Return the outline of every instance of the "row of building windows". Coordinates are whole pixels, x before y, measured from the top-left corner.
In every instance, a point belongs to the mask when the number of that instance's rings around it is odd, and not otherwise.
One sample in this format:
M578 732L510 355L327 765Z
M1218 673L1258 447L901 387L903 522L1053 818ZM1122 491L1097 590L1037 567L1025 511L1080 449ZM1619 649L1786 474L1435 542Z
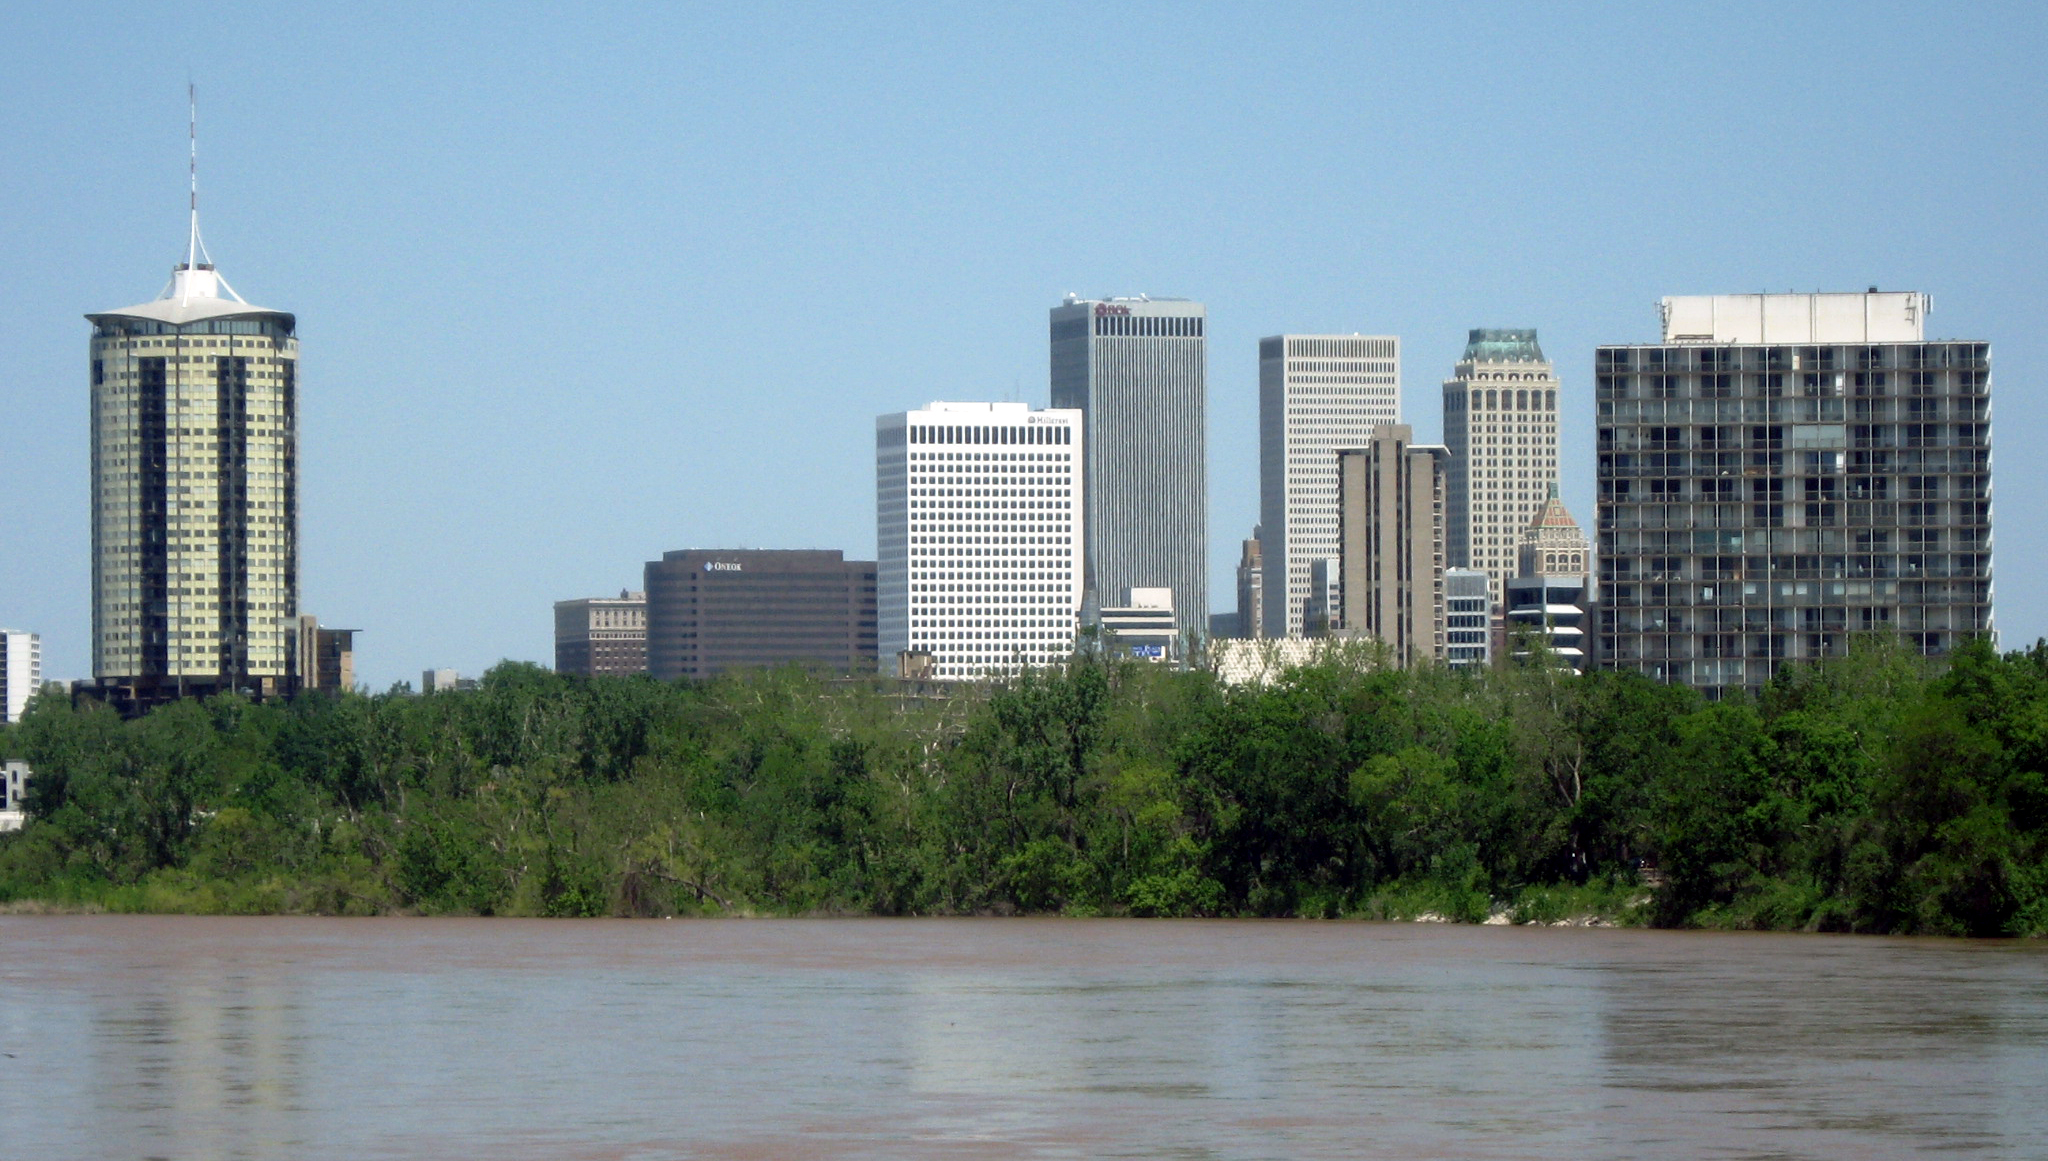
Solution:
M1809 370L1960 367L1988 368L1989 344L1965 343L1911 343L1841 346L1611 346L1596 349L1596 372L1623 371L1634 368L1668 370Z
M1891 375L1881 372L1736 375L1663 375L1603 376L1596 379L1596 400L1701 400L1819 398L1839 400L1846 397L1865 399L1939 397L1982 398L1989 388L1989 372L1911 372Z
M1159 317L1112 314L1100 314L1095 317L1094 333L1098 336L1111 337L1164 337L1203 338L1205 320L1199 316L1171 316Z
M175 336L218 335L259 336L281 341L293 338L293 326L289 317L270 316L253 319L212 319L183 324L174 324L145 319L117 315L102 318L96 325L94 338L115 339L159 335Z
M1445 400L1450 411L1530 411L1555 412L1557 405L1556 390L1488 388L1483 390L1475 388L1468 391L1454 390L1446 393Z
M999 426L977 425L932 425L916 424L909 427L910 442L914 444L1014 445L1071 445L1071 427L1064 425L1009 425Z

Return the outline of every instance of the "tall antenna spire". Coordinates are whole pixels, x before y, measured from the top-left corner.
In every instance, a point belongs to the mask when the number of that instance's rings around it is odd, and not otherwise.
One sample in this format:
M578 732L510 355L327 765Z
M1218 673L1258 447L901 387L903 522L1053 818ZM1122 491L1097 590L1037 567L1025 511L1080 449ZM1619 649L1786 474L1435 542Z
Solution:
M188 248L184 263L174 271L172 280L160 298L178 298L182 304L194 298L220 298L222 290L239 302L240 297L215 270L200 233L198 213L196 85L188 81L189 197L189 221Z
M198 209L196 111L196 85L188 81L189 187L189 206L190 222L186 266L188 270L197 269L202 256L210 266L211 260L205 249L199 230Z

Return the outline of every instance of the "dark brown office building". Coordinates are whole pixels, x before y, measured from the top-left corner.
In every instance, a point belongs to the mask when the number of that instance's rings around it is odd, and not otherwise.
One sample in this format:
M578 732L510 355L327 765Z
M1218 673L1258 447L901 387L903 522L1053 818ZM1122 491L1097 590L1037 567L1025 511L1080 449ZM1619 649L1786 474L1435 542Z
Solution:
M877 565L871 561L846 561L838 550L679 550L645 565L648 670L657 678L705 677L730 669L798 664L834 672L873 672L877 655Z

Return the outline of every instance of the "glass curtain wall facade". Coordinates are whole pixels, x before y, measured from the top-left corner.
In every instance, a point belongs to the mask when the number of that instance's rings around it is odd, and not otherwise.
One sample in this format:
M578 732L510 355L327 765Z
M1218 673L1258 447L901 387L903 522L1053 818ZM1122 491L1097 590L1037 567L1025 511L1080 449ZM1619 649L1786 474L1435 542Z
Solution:
M1313 561L1338 555L1338 512L1337 451L1366 445L1375 425L1398 422L1400 409L1399 340L1393 336L1329 335L1280 335L1260 340L1260 396L1261 538L1267 567L1262 623L1268 636L1302 636Z
M1087 506L1084 585L1098 605L1115 604L1128 589L1158 587L1173 588L1177 624L1182 634L1208 632L1206 514L1206 312L1201 303L1170 299L1120 298L1100 301L1071 299L1050 311L1051 407L1081 412L1086 418L1083 463Z
M1068 409L1033 410L1023 403L934 403L924 409L882 416L877 419L877 488L880 649L885 658L907 653L930 653L933 677L943 680L1000 677L1065 660L1073 650L1081 602L1085 524L1082 414Z
M1842 655L1858 633L1899 634L1929 656L1992 630L1991 352L1984 341L1916 341L1925 310L1924 295L1737 296L1667 301L1665 344L1604 346L1597 349L1600 616L1597 655L1601 664L1696 687L1713 696L1763 686L1784 662ZM1673 319L1700 331L1672 342ZM1723 332L1757 341L1717 342Z

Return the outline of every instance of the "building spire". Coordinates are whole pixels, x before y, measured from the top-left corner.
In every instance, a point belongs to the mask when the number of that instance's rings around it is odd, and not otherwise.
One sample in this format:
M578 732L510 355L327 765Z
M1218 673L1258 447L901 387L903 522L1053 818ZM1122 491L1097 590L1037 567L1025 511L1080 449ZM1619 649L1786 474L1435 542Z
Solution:
M160 297L164 299L177 298L182 305L194 298L221 298L223 291L237 301L245 301L219 276L201 237L198 214L196 85L188 82L188 137L189 219L188 250L183 264L175 269L172 280Z
M199 230L198 209L197 160L196 129L196 85L188 81L189 201L190 223L186 269L196 269L202 256L207 259L207 265L211 265L210 256L206 252Z

